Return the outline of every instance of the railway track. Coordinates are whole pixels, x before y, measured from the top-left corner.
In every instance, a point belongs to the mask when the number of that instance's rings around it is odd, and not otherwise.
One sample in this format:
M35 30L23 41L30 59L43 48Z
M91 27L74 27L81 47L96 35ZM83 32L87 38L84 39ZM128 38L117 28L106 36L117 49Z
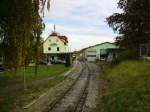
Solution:
M88 75L86 83L83 91L77 103L73 112L82 112L84 106L88 93L88 88L90 80L91 73L90 72L89 66L86 64L88 71Z
M49 107L42 112L82 112L83 107L85 103L88 92L88 87L90 79L90 70L87 63L85 62L83 63L82 64L82 68L81 72L74 82L73 83L67 90L66 92L59 97L48 106Z

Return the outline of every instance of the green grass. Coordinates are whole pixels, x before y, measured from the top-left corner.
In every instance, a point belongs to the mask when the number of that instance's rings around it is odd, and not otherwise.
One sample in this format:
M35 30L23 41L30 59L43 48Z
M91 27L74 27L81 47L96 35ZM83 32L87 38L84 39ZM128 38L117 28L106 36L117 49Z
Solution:
M43 93L47 91L47 90L61 82L66 78L60 74L70 69L71 68L66 68L65 66L61 65L54 65L52 66L39 66L38 73L36 76L34 73L34 67L27 67L26 70L27 85L27 89L25 92L23 89L23 69L19 69L15 75L13 72L9 71L2 73L0 73L0 112L10 112L19 110L26 104L27 104L34 99L38 97Z
M99 110L102 110L102 112L150 112L150 62L142 61L133 61L129 60L131 61L125 61L113 67L103 66L104 73L106 76L106 77L108 84L106 93L102 95L100 95L99 100Z
M67 68L63 65L54 65L52 66L39 66L38 68L38 72L37 76L35 76L34 71L34 67L27 67L26 70L26 76L27 80L32 80L33 82L33 79L39 79L48 77L56 75L61 73L69 69L70 68ZM14 71L9 71L2 73L0 73L0 87L4 87L9 85L22 83L23 77L23 69L19 69L17 72L17 73L12 72Z

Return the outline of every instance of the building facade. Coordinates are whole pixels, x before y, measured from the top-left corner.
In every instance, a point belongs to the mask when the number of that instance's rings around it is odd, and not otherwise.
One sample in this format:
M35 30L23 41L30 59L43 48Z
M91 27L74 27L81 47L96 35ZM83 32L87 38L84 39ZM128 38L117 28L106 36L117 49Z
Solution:
M87 61L92 62L96 61L96 51L95 46L91 46L93 47L89 47L83 50L82 55Z
M96 58L100 60L106 58L106 57L108 54L107 49L113 49L118 48L114 43L106 42L104 43L103 43L95 45L96 53Z
M54 33L50 35L45 41L43 45L43 48L44 54L59 53L64 53L69 52L68 43L68 38L65 36L61 36L57 34L54 34Z
M61 61L65 60L65 54L69 53L68 40L69 39L65 36L60 35L57 33L54 32L44 41L43 46L43 52L47 57L47 61L49 62L61 60Z

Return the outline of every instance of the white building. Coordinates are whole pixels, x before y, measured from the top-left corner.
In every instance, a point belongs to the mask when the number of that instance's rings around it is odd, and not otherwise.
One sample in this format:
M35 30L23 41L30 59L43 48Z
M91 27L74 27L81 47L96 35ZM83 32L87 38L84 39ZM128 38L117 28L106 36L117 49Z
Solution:
M83 54L82 54L85 59L87 59L87 61L92 62L94 62L96 59L96 50L95 46L91 46L93 47L86 48L83 52Z
M45 41L43 45L44 54L59 53L64 53L69 52L68 43L68 38L65 36L61 36L56 33L52 33Z
M65 36L59 35L58 33L54 32L44 41L43 46L43 52L47 57L47 61L60 60L65 60L65 54L68 53L69 53L68 42L68 38Z

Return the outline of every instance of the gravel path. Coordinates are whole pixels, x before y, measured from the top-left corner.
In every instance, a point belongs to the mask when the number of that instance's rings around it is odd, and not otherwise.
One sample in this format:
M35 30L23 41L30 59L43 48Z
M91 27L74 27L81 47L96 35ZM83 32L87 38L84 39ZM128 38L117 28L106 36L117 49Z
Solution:
M73 111L75 107L78 102L80 97L83 92L84 89L86 85L86 83L88 79L88 71L87 67L85 67L82 73L80 78L79 79L76 83L71 89L61 100L51 111L47 111L50 112L72 112L72 109Z
M96 110L97 100L96 102L99 91L100 77L99 72L100 74L99 69L99 68L96 64L90 63L88 63L88 64L90 68L90 75L91 73L90 81L89 85L87 98L85 104L83 108L83 112L95 112Z

